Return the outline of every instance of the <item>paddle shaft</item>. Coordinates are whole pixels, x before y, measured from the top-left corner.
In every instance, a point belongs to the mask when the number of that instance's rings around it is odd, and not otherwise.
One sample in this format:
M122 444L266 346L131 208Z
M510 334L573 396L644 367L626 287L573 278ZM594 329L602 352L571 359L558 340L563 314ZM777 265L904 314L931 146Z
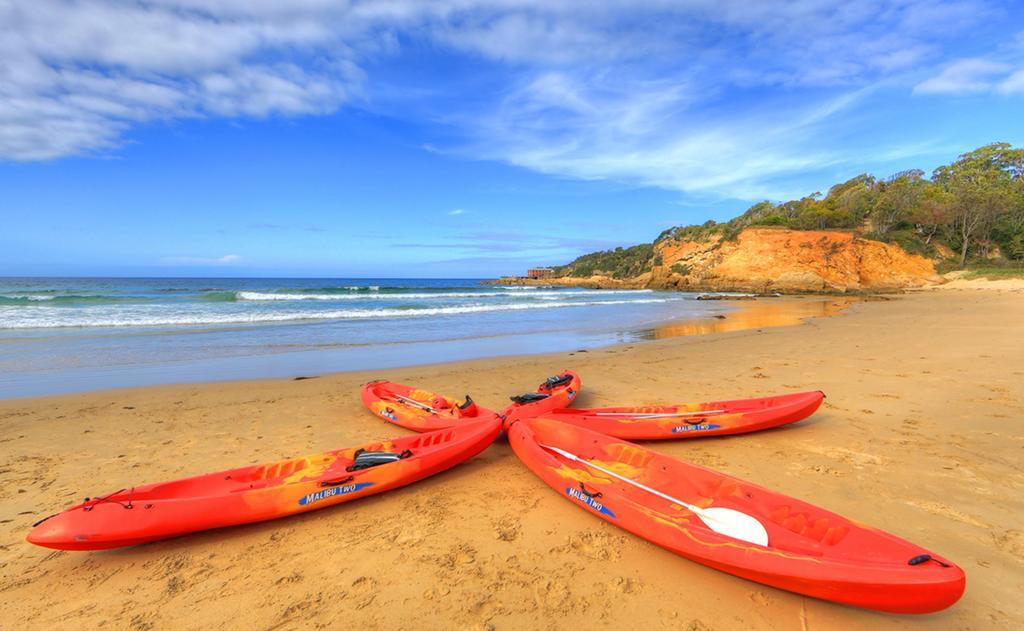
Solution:
M393 402L402 403L413 406L432 413L437 413L438 411L432 407L413 399L396 394Z
M702 509L649 487L629 478L616 473L561 449L541 444L540 446L556 453L572 461L581 463L586 465L650 493L668 501L673 502L686 508L692 512L703 517L702 513Z

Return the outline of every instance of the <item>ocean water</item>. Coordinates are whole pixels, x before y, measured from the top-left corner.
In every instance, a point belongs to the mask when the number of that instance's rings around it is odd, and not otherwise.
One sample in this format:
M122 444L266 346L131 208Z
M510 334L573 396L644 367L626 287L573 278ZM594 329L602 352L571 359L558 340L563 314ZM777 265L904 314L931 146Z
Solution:
M720 303L693 300L694 294L645 290L592 290L572 288L497 286L466 279L248 279L0 278L0 398L151 384L306 375L332 371L371 369L472 358L585 348L638 339L659 323L710 315L730 308Z

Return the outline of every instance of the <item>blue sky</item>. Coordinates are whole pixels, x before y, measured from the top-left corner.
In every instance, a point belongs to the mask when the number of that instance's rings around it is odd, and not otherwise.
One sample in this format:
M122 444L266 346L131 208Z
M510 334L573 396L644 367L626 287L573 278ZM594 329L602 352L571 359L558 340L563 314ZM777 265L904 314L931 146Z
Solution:
M591 250L649 241L668 226L730 218L758 200L798 198L865 171L883 176L910 167L929 169L993 140L1024 144L1024 9L1018 3L989 0L752 3L702 0L617 2L439 0L435 2L208 0L115 1L0 0L0 275L488 276L520 272L529 265L559 263Z

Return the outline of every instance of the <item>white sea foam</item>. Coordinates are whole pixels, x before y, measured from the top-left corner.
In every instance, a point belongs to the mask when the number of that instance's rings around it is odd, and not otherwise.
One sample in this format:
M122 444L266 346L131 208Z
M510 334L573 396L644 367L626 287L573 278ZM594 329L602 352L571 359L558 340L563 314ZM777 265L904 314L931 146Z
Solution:
M632 304L670 303L674 298L649 298L634 300L621 300L519 302L508 304L471 304L413 309L382 308L378 309L339 309L315 311L305 310L263 310L220 312L208 310L178 311L169 312L163 307L135 308L112 308L108 306L86 309L69 310L51 307L41 307L30 312L13 307L0 307L0 329L188 326L234 324L252 324L312 320L355 320L381 318L409 318L505 311Z
M485 298L558 299L564 297L622 294L643 294L652 292L652 290L595 290L539 291L535 291L521 297L504 292L445 292L427 293L423 292L382 294L334 294L312 293L275 293L248 291L241 291L236 294L238 300L249 301L329 301L352 300L426 300L460 298Z
M58 296L54 295L21 294L23 295L0 295L0 298L4 298L12 300L44 301L49 301L53 300Z

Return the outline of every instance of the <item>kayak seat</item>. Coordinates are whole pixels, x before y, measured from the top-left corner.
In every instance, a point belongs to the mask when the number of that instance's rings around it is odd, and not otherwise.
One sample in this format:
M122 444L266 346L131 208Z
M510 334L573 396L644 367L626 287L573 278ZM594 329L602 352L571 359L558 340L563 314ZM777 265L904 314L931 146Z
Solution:
M567 374L565 375L558 375L550 377L543 382L541 389L549 390L568 383L572 381L572 376Z
M540 393L527 393L522 395L512 396L509 399L515 403L522 404L538 402L547 398L551 395L548 394Z
M412 452L408 450L398 453L382 451L370 451L360 450L355 453L355 458L352 464L346 467L346 471L351 472L366 469L401 460L411 456Z

